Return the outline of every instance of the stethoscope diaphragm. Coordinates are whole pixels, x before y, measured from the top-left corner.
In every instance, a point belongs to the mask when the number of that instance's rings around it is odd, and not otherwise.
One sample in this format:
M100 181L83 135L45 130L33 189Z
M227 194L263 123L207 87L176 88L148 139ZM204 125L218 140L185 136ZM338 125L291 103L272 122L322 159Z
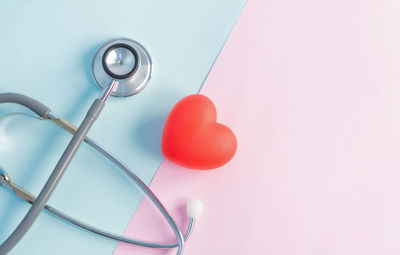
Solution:
M151 75L151 59L149 54L144 47L134 40L123 38L109 41L102 45L97 51L93 59L92 66L92 75L97 85L102 89L110 84L114 80L118 81L118 85L110 95L117 96L128 96L139 93L146 85Z

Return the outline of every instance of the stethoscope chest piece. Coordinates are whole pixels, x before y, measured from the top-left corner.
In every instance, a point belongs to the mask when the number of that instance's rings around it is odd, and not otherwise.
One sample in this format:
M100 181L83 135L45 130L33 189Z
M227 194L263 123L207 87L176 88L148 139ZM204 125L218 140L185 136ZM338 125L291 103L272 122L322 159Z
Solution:
M149 54L144 47L134 40L128 39L117 39L105 43L98 49L93 59L92 66L92 75L97 85L102 89L110 84L114 80L118 81L118 85L112 93L113 96L128 96L139 93L146 85L151 75L151 59Z

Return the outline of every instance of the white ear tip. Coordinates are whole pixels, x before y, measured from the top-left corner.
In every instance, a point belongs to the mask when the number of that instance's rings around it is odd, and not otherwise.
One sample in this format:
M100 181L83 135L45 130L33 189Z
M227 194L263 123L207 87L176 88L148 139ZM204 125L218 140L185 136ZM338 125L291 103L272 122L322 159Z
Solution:
M195 199L191 199L193 200L188 201L187 206L187 216L190 218L196 219L200 217L202 213L204 206L201 200Z

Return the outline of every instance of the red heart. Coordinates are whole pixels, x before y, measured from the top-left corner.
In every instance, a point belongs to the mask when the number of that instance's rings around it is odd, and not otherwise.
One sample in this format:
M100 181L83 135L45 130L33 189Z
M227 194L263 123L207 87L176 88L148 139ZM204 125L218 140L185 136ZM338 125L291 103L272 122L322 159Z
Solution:
M210 169L219 167L227 163L234 155L236 151L237 143L234 133L226 126L216 122L216 110L214 105L210 99L203 95L195 94L186 97L180 100L171 111L168 117L164 128L162 140L162 151L165 157L171 161L182 166L193 169Z

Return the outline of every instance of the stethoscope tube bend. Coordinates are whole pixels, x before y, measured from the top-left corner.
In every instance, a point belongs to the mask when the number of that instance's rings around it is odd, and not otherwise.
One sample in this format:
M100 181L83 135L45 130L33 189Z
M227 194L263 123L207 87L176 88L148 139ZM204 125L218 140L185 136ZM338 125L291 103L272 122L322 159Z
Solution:
M199 212L202 208L201 204L192 205L188 210L189 223L185 235L183 236L176 224L165 208L149 188L140 179L135 173L113 155L87 136L85 136L82 141L86 142L90 146L110 160L122 170L153 202L170 224L172 228L177 235L178 243L165 244L150 242L127 238L99 229L65 214L50 206L44 204L43 208L54 215L79 227L107 238L135 245L153 248L170 248L178 246L183 247L184 240L187 240L191 233ZM0 103L14 103L22 105L30 109L44 119L51 120L64 129L69 132L76 135L79 129L67 121L59 118L50 113L50 108L31 98L26 96L14 93L4 93L0 95ZM38 202L38 198L36 198L31 194L12 182L6 172L0 168L0 186L5 186L11 189L17 196L34 205ZM6 254L9 250L16 238L11 234L9 238L0 246L0 254ZM94 111L98 113L101 109L103 104L100 99L96 99L95 104L99 104L99 106L93 106L95 110L89 110L89 114ZM177 254L181 254L183 250L178 248ZM26 217L29 220L30 215L28 213ZM7 246L7 241L12 243ZM192 211L194 206L195 212ZM39 208L40 206L35 207Z
M50 113L50 108L35 100L23 95L12 93L6 93L0 94L0 103L14 103L22 105L30 109L44 119L49 119L73 135L71 140L37 198L13 183L5 172L0 169L0 185L9 187L18 196L32 204L28 212L13 232L0 246L0 255L6 254L23 238L43 209L79 227L108 238L141 246L157 248L169 248L177 246L177 255L182 254L185 240L189 237L196 219L202 209L202 202L195 200L189 202L187 208L189 220L188 229L184 237L175 222L161 203L148 187L130 169L114 156L91 139L87 137L88 132L101 112L109 95L118 96L130 96L138 93L145 87L151 76L152 64L150 56L144 47L136 41L125 38L121 38L104 43L97 51L92 62L92 75L96 83L102 90L98 98L94 100L84 119L78 128L67 121L57 117ZM48 201L79 148L84 141L115 164L148 196L165 218L174 232L178 243L166 244L148 242L125 238L91 226L69 216L47 205Z
M79 148L94 122L104 106L104 102L100 99L96 99L87 113L83 121L74 135L71 140L44 186L40 192L36 200L22 220L11 234L0 247L0 254L7 254L24 236L33 224L46 204L73 158L73 157ZM46 115L41 117L47 117Z

